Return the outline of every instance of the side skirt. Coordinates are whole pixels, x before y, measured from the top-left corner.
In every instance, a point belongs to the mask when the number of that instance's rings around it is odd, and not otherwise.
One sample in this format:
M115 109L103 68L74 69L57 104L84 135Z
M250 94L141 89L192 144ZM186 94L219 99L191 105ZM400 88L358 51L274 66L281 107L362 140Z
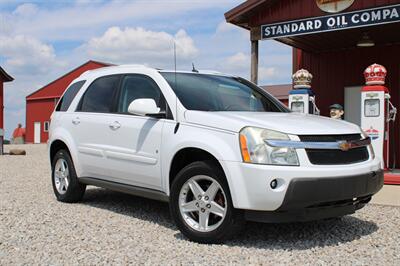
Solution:
M90 177L79 177L78 180L82 183L87 185L91 185L108 189L132 195L151 199L165 202L169 202L169 196L165 193L161 191L135 186L115 182L107 181Z

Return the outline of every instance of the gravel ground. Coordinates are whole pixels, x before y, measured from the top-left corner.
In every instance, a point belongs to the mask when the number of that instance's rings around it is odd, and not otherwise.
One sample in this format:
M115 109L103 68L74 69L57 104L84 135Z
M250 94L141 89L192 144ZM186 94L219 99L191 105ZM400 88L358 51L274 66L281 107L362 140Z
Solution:
M171 221L167 204L91 187L89 187L83 201L78 204L58 203L53 195L50 180L50 171L45 145L24 145L28 156L0 156L0 265L31 264L69 265L128 264L155 264L159 265L200 264L268 264L279 265L286 264L311 265L400 265L400 207L369 205L354 215L335 220L307 223L273 225L254 223L248 223L244 231L233 240L223 245L204 245L193 243L184 238Z

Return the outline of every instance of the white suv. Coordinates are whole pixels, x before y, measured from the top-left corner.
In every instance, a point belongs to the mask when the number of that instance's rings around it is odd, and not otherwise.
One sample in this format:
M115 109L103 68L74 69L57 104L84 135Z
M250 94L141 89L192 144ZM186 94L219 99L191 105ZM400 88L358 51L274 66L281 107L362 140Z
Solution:
M269 222L303 221L343 216L363 207L383 185L383 175L379 158L375 157L368 137L354 124L323 117L293 113L265 91L242 78L211 72L202 73L165 71L139 66L128 65L108 67L86 72L72 82L59 102L52 116L49 141L49 151L52 167L52 183L57 199L64 202L76 202L82 199L86 185L93 185L158 200L169 201L171 214L177 226L189 239L204 243L220 242L236 233L246 220Z

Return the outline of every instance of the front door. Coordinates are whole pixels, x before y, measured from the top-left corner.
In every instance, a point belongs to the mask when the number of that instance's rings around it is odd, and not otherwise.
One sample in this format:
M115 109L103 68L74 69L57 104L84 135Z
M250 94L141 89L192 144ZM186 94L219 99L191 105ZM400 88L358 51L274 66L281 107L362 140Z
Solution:
M137 186L141 186L156 189L161 189L161 145L162 133L165 119L160 119L143 116L132 115L128 113L128 106L133 100L143 98L154 99L161 111L165 111L165 100L157 84L150 77L143 75L133 74L124 76L122 81L117 106L116 114L110 124L111 131L110 144L110 148L106 153L110 173L116 182L122 182Z
M34 122L34 143L37 144L41 143L41 123L39 122Z
M147 117L143 117L131 115L119 115L114 117L110 124L111 130L109 138L111 144L104 153L107 160L107 173L113 178L115 182L124 183L142 187L146 187L158 190L161 188L161 155L161 141L164 119L158 119Z
M361 90L362 86L353 86L349 87L345 87L344 92L345 96L344 103L344 119L349 122L356 124L360 126L361 124Z

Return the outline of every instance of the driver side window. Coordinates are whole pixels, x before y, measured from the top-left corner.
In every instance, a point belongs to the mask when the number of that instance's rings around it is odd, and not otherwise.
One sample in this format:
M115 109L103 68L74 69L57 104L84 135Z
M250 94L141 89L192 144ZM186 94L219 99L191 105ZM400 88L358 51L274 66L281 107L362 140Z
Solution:
M155 82L150 78L146 76L142 75L128 75L123 78L118 104L118 113L128 113L128 108L130 103L137 99L146 98L154 99L161 112L166 110L166 105L165 100L159 88Z

